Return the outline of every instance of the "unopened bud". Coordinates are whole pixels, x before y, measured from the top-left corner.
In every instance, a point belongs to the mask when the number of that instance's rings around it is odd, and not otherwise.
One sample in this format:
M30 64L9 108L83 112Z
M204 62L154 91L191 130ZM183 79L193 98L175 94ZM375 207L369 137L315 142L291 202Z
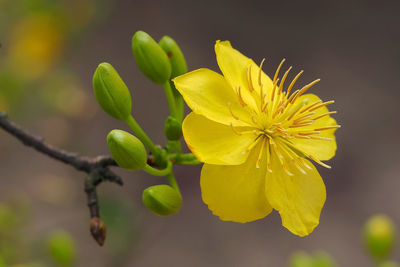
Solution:
M147 153L145 148L141 141L137 138L129 133L124 131L115 129L110 132L107 137L107 143L109 147L111 153L114 159L120 167L130 170L139 170L144 168L147 162Z
M94 91L96 98L102 109L106 112L111 116L119 120L124 120L130 115L131 111L131 96L129 90L115 69L108 63L101 63L96 70L93 77L93 83Z
M103 246L106 238L106 227L105 225L101 219L97 217L93 217L90 221L90 231L92 236L100 246Z
M395 240L395 227L392 221L388 216L384 215L375 215L367 221L364 230L364 237L367 248L369 251L376 259L381 260L385 259L391 251L393 247Z
M162 216L166 216L171 215L177 213L180 209L182 205L182 199L180 194L174 189L168 185L156 185L148 188L143 191L142 199L144 204L149 210L158 215Z
M291 267L311 267L313 262L311 257L306 253L301 251L298 251L291 255L289 265Z
M178 140L182 137L182 126L180 122L175 118L171 116L169 116L166 121L165 124L164 131L166 136L168 140L173 140L171 141Z
M164 36L159 42L159 44L163 50L164 50L168 57L171 65L171 79L183 74L187 73L187 66L186 61L183 54L181 50L177 44L172 38L168 36Z
M336 267L338 266L331 256L327 253L323 251L320 251L313 254L313 267Z
M397 263L393 261L384 261L386 262L379 263L378 267L400 267L400 264Z
M137 31L134 35L132 39L132 50L137 64L142 73L152 81L158 84L162 84L169 80L171 75L171 66L167 55L157 42L149 35L142 31Z
M49 234L47 238L47 250L51 257L58 265L63 266L72 266L72 264L75 260L76 256L76 246L74 241L69 233L63 230L57 230Z

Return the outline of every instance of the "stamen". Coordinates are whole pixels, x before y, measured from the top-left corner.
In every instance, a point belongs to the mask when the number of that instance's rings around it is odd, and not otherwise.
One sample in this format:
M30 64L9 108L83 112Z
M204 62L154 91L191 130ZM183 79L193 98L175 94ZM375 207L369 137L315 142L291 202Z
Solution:
M266 142L264 142L266 141L262 142L261 148L259 154L256 165L256 168L260 168L260 166L261 162L264 149L265 145ZM262 136L261 138L263 138Z
M300 122L305 120L310 119L310 117L314 114L316 113L314 112L311 114L312 113L304 115L295 119L293 122L294 124L298 124Z
M284 171L285 171L287 175L292 176L294 176L294 174L289 171L284 163L281 163Z
M311 155L308 155L308 157L318 164L326 168L331 169L331 166L328 165L322 162Z
M312 138L309 136L304 136L300 135L296 134L298 135L291 135L295 138L300 139L307 139L308 140Z
M314 118L313 119L313 120L317 120L321 118L332 114L336 114L338 112L336 111L330 111L332 112L328 112L320 115Z
M254 117L255 117L254 114L251 116L251 119L254 124L258 124Z
M332 138L317 136L309 136L311 140L312 139L320 140L327 141L332 141L333 139Z
M254 141L250 146L249 144L249 147L244 151L247 153L257 145L258 143L262 138L260 138L261 136L260 134Z
M290 66L288 70L287 70L282 78L282 79L279 86L278 94L282 92L284 83L289 73L292 68L292 66Z
M260 84L260 111L262 111L262 108L264 104L264 96L265 98L263 91L263 84Z
M314 81L303 87L295 97L293 98L292 102L293 104L295 100L301 95L314 85L320 81L320 79L318 79Z
M295 124L289 126L289 128L295 128L299 127L308 126L313 124L313 122L308 122L310 123Z
M292 99L296 96L299 91L300 90L297 90L293 92L293 93L289 98L286 105L287 107L288 103L291 103Z
M324 102L320 104L309 110L309 111L313 111L324 106L326 106L330 104L332 104L336 101L332 100L330 101Z
M234 119L239 120L239 117L233 114L232 107L232 106L231 102L228 102L228 104L229 110L231 114Z
M299 103L294 107L290 110L289 109L289 113L290 111L292 112L288 114L290 114L288 118L287 117L287 121L290 121L296 114L304 105L304 102L302 101Z
M273 84L273 89L271 99L272 103L274 101L275 93L277 86L277 84L279 80L279 77Z
M252 78L251 73L252 64L246 69L248 69L247 74L248 87L250 92L253 92L255 90L253 86Z
M266 147L267 161L266 165L267 163L267 172L268 170L271 174L272 172L272 170L270 166L270 146L267 142Z
M262 112L266 113L269 102L270 101L267 101L264 106L261 110Z
M292 161L296 167L301 173L306 174L306 171L302 168L301 167L296 160L297 159L293 159Z
M273 84L275 82L278 76L280 70L282 66L285 61L285 58L284 58L279 65L277 69L273 79Z
M320 131L332 129L337 129L341 127L341 125L336 125L332 126L328 126L320 128L314 129L316 131Z
M236 89L237 94L239 99L239 103L244 107L247 106L247 105L243 99L241 92L241 86L237 86Z
M317 101L312 104L308 106L300 112L300 114L305 112L311 108L312 108L316 105L322 102L322 100L319 100Z
M304 166L310 170L312 170L312 167L308 164L304 158L299 157L298 159L301 161Z
M235 129L232 122L230 122L230 125L233 132L239 136L243 135Z
M258 83L260 87L262 83L261 84L261 80L262 74L261 76L262 72L262 67L265 61L265 58L262 59L264 60L262 60L259 68Z
M300 132L296 134L306 136L315 134L319 134L322 132L316 131L313 131L309 132Z
M286 95L286 99L288 97L290 93L292 88L298 79L304 71L302 69L295 77L292 81L288 88Z

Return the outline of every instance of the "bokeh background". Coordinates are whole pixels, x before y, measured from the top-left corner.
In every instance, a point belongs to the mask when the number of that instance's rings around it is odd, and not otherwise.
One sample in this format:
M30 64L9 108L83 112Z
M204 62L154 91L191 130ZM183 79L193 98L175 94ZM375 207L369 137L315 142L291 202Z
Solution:
M223 222L213 215L201 201L199 184L200 166L178 166L175 171L184 197L183 209L176 215L166 218L156 217L141 204L141 193L147 187L164 181L141 172L116 171L124 178L125 185L121 188L113 184L101 184L99 195L108 231L106 247L98 248L88 232L89 218L83 186L83 174L23 146L12 137L0 130L0 215L10 213L13 220L4 222L0 248L14 264L41 261L44 257L46 240L51 232L61 228L68 232L76 244L76 266L269 266L274 267L287 266L290 255L297 250L311 251L324 250L334 257L340 266L373 266L361 243L361 230L366 219L374 213L386 213L400 226L399 106L400 89L398 84L400 53L400 1L218 1L38 0L0 0L0 110L7 112L13 120L57 146L89 156L108 154L105 137L111 129L127 127L108 116L98 107L92 92L91 79L96 66L103 61L112 63L131 90L133 97L133 115L155 142L164 145L163 124L169 110L162 89L148 81L140 72L134 62L130 41L135 31L144 30L158 40L164 35L170 35L178 42L187 58L189 70L205 67L218 70L213 49L215 40L230 40L234 46L257 62L266 57L265 71L271 75L283 57L297 72L304 69L305 73L300 82L305 84L317 78L323 79L312 91L325 100L337 100L332 108L339 111L335 118L343 126L337 133L338 150L335 158L331 160L332 170L318 168L326 183L328 196L319 227L308 237L301 238L293 235L281 226L279 215L275 211L265 219L245 224ZM398 248L391 258L400 260Z

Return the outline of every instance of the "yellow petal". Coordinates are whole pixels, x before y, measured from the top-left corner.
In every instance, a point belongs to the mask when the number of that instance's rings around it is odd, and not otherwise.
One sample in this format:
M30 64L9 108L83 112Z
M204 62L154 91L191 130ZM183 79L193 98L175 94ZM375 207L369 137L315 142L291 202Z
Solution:
M320 132L322 133L314 136L316 136L333 139L332 141L311 139L291 139L291 140L295 147L305 153L313 156L320 160L328 160L332 158L335 154L337 148L335 134L336 129L332 129L330 130L324 130ZM329 126L334 126L338 123L330 116L326 116L316 120L312 125L303 127L296 128L296 131L308 130L321 128ZM308 99L308 103L311 104L321 99L313 94L305 94L297 99L296 102L301 101ZM329 112L328 107L322 107L316 110L315 109L316 114L311 117L312 118Z
M230 87L224 78L224 77L217 73L208 69L199 69L172 79L175 85L178 91L179 91L190 108L196 113L204 116L211 120L228 125L232 122L236 126L247 126L252 123L248 110L242 107L239 102L237 95Z
M234 131L231 127L210 120L201 115L198 115L192 112L185 119L182 127L185 140L188 146L193 153L200 161L211 164L224 165L237 165L242 163L246 160L249 153L245 153L246 149L253 143L256 136L250 130L243 127L237 127ZM242 130L248 132L238 135Z
M255 110L257 110L257 104L259 104L260 88L258 81L259 73L259 66L251 59L242 54L237 50L232 47L229 41L217 41L215 45L215 50L217 58L218 64L224 76L233 89L237 88L239 85L242 89L242 94L245 102L251 106ZM272 91L272 80L263 72L261 72L261 82L263 87L262 94L270 95ZM248 73L251 73L251 85L249 85ZM252 89L255 89L254 93L251 93ZM248 72L249 68L251 72Z
M203 201L206 203L213 214L219 216L221 220L238 222L243 223L260 219L268 215L272 209L268 203L264 193L265 181L265 164L260 168L256 168L256 163L261 145L257 145L251 152L246 162L241 165L233 166L227 166L204 164L201 174L201 181L200 179Z
M294 234L301 236L305 236L311 233L315 227L319 224L320 213L326 199L326 195L325 186L318 172L313 165L313 164L306 160L307 164L312 169L303 169L307 172L304 174L293 166L288 166L293 176L289 176L283 169L281 163L274 152L271 158L271 165L272 173L268 172L266 179L266 195L269 202L273 208L279 211L282 221L283 226Z

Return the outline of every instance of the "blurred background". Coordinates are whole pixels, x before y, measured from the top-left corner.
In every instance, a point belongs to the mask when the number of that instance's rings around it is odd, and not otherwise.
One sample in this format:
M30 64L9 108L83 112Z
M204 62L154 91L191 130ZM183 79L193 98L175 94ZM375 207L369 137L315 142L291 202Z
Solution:
M334 258L339 266L373 266L361 242L361 231L366 218L377 213L386 213L400 226L400 165L398 133L400 129L398 101L400 90L398 83L400 54L400 1L215 1L41 0L0 0L0 110L8 113L11 119L56 146L90 156L109 153L105 137L111 129L127 127L105 114L97 104L92 91L92 75L99 62L111 62L131 90L133 97L133 115L156 144L166 144L163 132L164 121L169 112L162 88L153 84L142 75L135 64L131 49L131 36L138 30L145 30L157 40L168 34L177 41L185 55L190 70L205 67L218 71L213 47L215 40L230 40L233 46L257 62L265 57L264 71L271 76L282 58L297 71L306 70L300 82L305 84L317 78L323 79L312 91L325 100L337 100L331 108L339 111L335 118L343 127L337 131L338 150L336 157L329 162L333 170L318 168L327 186L327 202L322 212L320 224L310 236L302 238L293 235L281 226L279 215L275 211L265 219L245 224L223 222L213 216L201 199L199 184L200 166L177 166L176 174L184 199L183 209L176 215L164 218L153 215L141 203L141 193L147 187L164 181L140 171L134 173L116 169L126 182L122 188L112 184L102 184L99 188L101 211L108 228L106 245L100 249L89 234L89 217L83 186L84 174L27 148L6 133L0 132L0 255L11 264L37 264L41 266L54 266L46 255L51 253L51 238L62 238L62 251L71 251L74 266L269 266L273 267L288 266L290 254L299 250L310 252L324 250ZM391 258L400 261L398 248Z

